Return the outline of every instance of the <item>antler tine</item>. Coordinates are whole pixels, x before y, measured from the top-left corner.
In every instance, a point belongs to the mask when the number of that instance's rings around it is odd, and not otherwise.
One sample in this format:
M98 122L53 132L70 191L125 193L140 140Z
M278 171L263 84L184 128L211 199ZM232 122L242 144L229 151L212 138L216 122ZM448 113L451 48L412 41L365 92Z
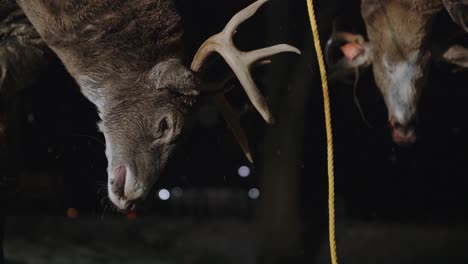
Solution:
M206 40L200 47L195 56L191 66L193 71L197 71L202 68L203 63L206 59L212 52L216 52L221 53L223 47L217 47L217 43L221 40L221 42L227 42L223 44L229 44L229 46L235 46L232 42L232 38L238 26L245 21L254 15L259 8L265 3L270 0L258 0L233 16L222 31Z
M279 44L277 45L276 45L260 49L248 52L245 53L245 55L244 59L247 64L250 65L266 57L267 57L280 53L286 52L290 52L300 54L302 53L296 48L290 45L286 44Z
M231 19L223 31L211 37L206 41L202 45L198 51L192 63L192 70L199 71L208 55L213 52L217 52L222 56L238 78L252 103L267 123L274 123L273 117L269 109L265 99L256 86L250 74L249 69L252 63L265 57L284 52L294 52L300 54L299 50L286 44L282 44L254 51L246 52L239 51L235 46L232 39L235 29L243 22L255 14L259 7L269 0L260 0L255 2L238 13Z
M227 24L222 32L225 34L229 35L230 38L234 35L235 31L240 24L247 20L255 14L259 8L269 0L258 0L242 10L235 14Z
M252 153L250 149L246 135L240 123L239 116L236 112L231 106L228 102L223 94L218 94L214 96L214 101L216 105L221 112L224 117L227 124L233 133L243 152L249 162L253 163Z
M230 71L223 79L218 82L207 82L204 86L204 91L211 93L215 93L213 97L215 104L221 113L227 124L240 146L245 156L250 163L253 163L253 157L248 141L246 134L241 125L239 115L234 109L228 102L223 93L227 91L223 89L230 80L236 77ZM271 60L260 60L255 63L252 67L257 67L263 65L271 63Z
M227 91L223 89L229 81L236 77L232 72L228 72L224 78L219 81L214 82L210 81L206 82L204 86L204 91L211 93L215 93L213 96L214 103L221 113L227 125L231 130L233 134L240 146L245 156L250 163L253 163L253 157L248 141L246 134L241 125L240 120L240 116L238 112L230 105L223 93ZM253 66L255 67L271 63L271 60L262 60L257 62Z
M268 61L263 58L284 52L293 52L298 54L302 53L298 49L286 44L281 44L247 52L239 51L234 44L232 38L238 26L245 21L254 15L261 6L269 0L258 0L236 14L227 24L221 32L207 39L201 46L197 52L192 62L191 69L196 72L200 71L204 62L211 53L215 52L220 54L236 75L248 96L251 102L267 123L272 124L274 120L267 104L266 100L258 89L250 73L250 66L268 63ZM238 118L234 118L233 110L222 94L215 96L215 101L222 112L226 121L232 130L248 159L251 160L251 156L247 141Z

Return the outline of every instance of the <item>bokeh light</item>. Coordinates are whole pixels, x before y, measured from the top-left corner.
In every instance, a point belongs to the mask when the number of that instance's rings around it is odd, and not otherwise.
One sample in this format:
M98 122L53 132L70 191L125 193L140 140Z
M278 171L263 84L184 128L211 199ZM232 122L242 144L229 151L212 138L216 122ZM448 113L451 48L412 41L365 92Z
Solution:
M238 170L238 174L239 176L244 178L249 176L250 174L250 168L246 166L241 166Z
M249 198L254 200L259 198L260 194L259 190L257 188L253 188L249 190L248 194Z
M174 198L181 198L183 196L183 192L182 188L178 187L174 187L173 189L172 187L171 194Z
M135 211L131 211L133 212L129 212L127 215L127 219L131 220L135 220L137 217L137 215Z
M78 217L78 210L75 208L68 208L66 213L67 215L67 217L74 219Z
M167 189L160 189L158 193L159 199L165 201L169 199L171 194L170 193Z

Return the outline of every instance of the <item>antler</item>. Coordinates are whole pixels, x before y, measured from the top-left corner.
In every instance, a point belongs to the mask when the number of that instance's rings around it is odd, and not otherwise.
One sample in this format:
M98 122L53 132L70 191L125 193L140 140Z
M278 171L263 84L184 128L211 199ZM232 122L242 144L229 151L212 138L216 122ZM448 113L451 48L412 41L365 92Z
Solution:
M237 49L232 39L238 26L243 22L252 17L261 6L269 0L259 0L234 15L222 31L206 40L201 46L197 52L192 62L191 69L196 72L200 71L205 61L209 55L215 52L221 55L236 75L252 103L267 123L272 124L274 120L265 99L256 86L250 74L250 68L259 61L269 56L284 52L293 52L298 54L302 53L296 48L286 44L281 44L247 52L244 52ZM248 159L252 160L245 134L241 127L239 120L233 117L233 110L222 94L218 94L215 99L216 104L220 107L226 121L236 137L244 151Z

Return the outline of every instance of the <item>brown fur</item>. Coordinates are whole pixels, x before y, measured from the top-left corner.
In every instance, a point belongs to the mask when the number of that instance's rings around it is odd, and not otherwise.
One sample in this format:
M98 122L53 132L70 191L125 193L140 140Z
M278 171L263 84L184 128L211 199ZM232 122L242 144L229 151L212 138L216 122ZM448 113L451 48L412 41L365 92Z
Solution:
M425 84L428 72L430 53L428 49L428 39L430 35L432 21L437 13L443 8L442 2L437 0L426 1L414 0L385 1L363 0L361 6L361 12L365 21L369 39L373 49L373 70L375 80L385 99L391 116L393 111L400 111L404 113L397 121L403 125L407 125L414 121L420 93ZM414 74L408 83L402 82L397 86L399 80L394 80L390 67L400 65L405 63L411 64ZM408 90L405 94L409 96L400 96L401 92L396 92L395 89ZM411 53L416 57L410 59Z
M50 54L44 42L26 18L23 13L13 1L0 1L0 92L1 100L9 100L9 96L13 96L36 80L40 74L42 68L47 62L46 58Z
M127 208L134 201L144 198L164 167L180 136L185 130L186 117L191 108L191 99L186 99L198 95L198 82L194 75L182 62L182 44L181 39L183 32L180 18L172 0L17 0L29 19L49 46L55 51L71 74L81 87L83 94L96 104L102 120L99 126L106 139L106 153L108 160L109 188L113 183L115 167L124 166L128 169L124 192L109 193L112 201L121 209Z
M47 43L60 57L69 71L75 78L77 74L89 74L93 77L107 78L111 76L115 81L132 80L143 71L147 71L159 61L172 57L180 57L182 53L181 37L183 32L179 16L176 11L172 0L148 0L144 1L138 0L125 1L107 0L96 1L26 0L18 1L36 28ZM117 74L125 74L119 79Z
M431 59L441 54L432 54L433 48L432 24L437 14L443 10L448 5L442 0L361 0L361 14L365 22L369 43L364 41L362 36L344 32L334 32L327 43L327 61L332 71L331 76L346 77L358 70L372 65L375 81L383 96L388 110L389 121L392 128L394 141L398 143L412 143L415 139L415 125L417 117L417 110L420 96L428 78ZM446 62L450 58L458 65L465 66L466 49L457 48L456 53L446 54ZM346 42L356 42L356 59L346 58L339 50ZM464 17L461 13L453 14L454 10L448 10L453 17ZM468 5L459 3L460 8ZM463 12L461 8L456 12ZM460 25L464 24L454 20Z

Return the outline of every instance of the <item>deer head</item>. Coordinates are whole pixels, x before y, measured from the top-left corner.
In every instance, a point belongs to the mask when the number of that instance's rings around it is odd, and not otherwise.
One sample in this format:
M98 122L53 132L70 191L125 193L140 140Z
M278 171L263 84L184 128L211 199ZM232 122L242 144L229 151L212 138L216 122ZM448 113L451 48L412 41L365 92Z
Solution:
M418 103L429 74L430 64L432 56L430 48L431 26L436 14L443 9L443 1L435 0L428 1L416 0L389 1L385 0L362 0L361 5L361 13L366 26L369 41L365 41L363 36L346 32L334 32L328 42L327 47L327 60L335 78L344 78L355 71L364 69L372 65L373 72L376 84L380 91L387 107L389 124L392 130L392 136L395 143L400 144L410 144L416 141L416 127ZM461 48L449 50L445 54L445 60L462 65L466 62L466 49Z
M19 0L20 5L45 41L57 54L81 88L83 94L96 105L100 118L99 128L104 134L106 142L106 154L108 161L108 187L110 200L121 210L131 209L138 201L144 199L164 168L166 163L187 131L187 125L193 105L199 95L204 92L205 84L199 82L203 63L210 53L217 52L223 56L241 82L251 101L267 122L271 123L273 119L265 100L256 87L249 72L249 68L262 58L282 52L300 52L292 47L284 44L249 52L238 51L231 38L239 25L254 14L268 0L259 0L235 15L222 32L208 39L197 53L190 69L182 61L181 23L172 0L89 0L85 1L31 0ZM216 100L249 159L251 157L246 138L232 109L224 98L221 92L216 92Z

